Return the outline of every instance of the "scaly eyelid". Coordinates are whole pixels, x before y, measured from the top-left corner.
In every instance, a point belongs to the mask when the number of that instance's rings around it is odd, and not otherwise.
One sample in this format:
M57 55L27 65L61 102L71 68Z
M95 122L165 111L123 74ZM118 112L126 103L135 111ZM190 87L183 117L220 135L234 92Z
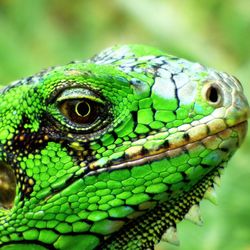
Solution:
M61 93L60 94L56 99L57 102L61 102L66 100L75 99L87 99L104 105L105 103L102 99L93 92L91 90L83 88L73 88L69 89L66 89Z

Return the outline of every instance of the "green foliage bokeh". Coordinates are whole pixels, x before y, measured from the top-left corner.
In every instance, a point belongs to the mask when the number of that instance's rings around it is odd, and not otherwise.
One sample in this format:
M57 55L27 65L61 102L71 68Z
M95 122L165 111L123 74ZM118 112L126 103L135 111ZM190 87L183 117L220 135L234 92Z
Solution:
M28 76L42 69L53 65L64 64L72 60L88 58L104 48L117 44L132 43L141 43L155 46L169 53L174 54L235 75L240 79L247 95L250 99L250 87L248 83L250 76L250 2L246 0L230 0L226 1L212 0L206 1L188 0L184 1L178 0L126 0L92 1L76 0L72 1L60 0L0 0L0 81L2 86L11 81ZM202 229L186 221L181 222L178 226L179 237L182 245L178 248L162 242L156 249L189 250L250 250L250 173L249 160L250 136L248 136L244 144L231 161L222 178L222 187L218 189L219 206L215 207L206 201L202 202L201 209L205 223Z

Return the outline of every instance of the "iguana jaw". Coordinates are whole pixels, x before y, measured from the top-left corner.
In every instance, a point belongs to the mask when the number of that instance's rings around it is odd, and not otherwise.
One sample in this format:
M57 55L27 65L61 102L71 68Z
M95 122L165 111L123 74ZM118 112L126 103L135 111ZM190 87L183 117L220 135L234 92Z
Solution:
M120 232L111 236L106 242L103 242L102 249L109 249L116 244L113 240L114 238L118 241L123 238L125 244L133 246L137 244L139 250L140 240L147 242L149 236L153 241L155 245L161 240L177 246L180 244L177 233L176 224L182 220L186 219L198 225L202 225L202 219L199 213L199 203L204 198L208 199L213 202L211 195L210 190L214 191L214 184L218 178L219 179L224 167L224 162L219 167L212 172L208 174L187 192L183 192L179 197L174 197L150 210L146 214L134 221L132 221L126 226L124 226Z
M220 183L220 176L224 168L227 161L222 160L219 165L211 169L211 171L200 178L196 184L190 188L190 190L181 192L176 196L169 197L169 199L149 211L144 215L123 228L118 234L114 234L108 241L103 244L103 249L108 249L115 244L112 243L114 238L119 241L119 239L126 239L125 241L129 245L132 241L131 245L139 244L139 240L147 242L148 237L153 238L154 244L158 243L160 239L167 242L175 245L179 245L179 241L177 235L176 224L182 220L186 219L198 225L202 225L202 220L199 211L199 204L202 199L208 199L211 203L216 203L216 195L214 189L215 184ZM247 122L243 121L236 125L228 128L198 141L186 144L180 148L176 148L157 155L149 156L146 157L141 160L136 160L130 164L133 166L137 164L134 163L143 164L142 161L148 162L161 158L174 156L184 150L195 148L200 143L213 147L215 139L220 137L224 140L221 146L221 150L230 157L245 137L247 129ZM141 235L135 235L135 232L142 232ZM231 138L232 135L236 135Z

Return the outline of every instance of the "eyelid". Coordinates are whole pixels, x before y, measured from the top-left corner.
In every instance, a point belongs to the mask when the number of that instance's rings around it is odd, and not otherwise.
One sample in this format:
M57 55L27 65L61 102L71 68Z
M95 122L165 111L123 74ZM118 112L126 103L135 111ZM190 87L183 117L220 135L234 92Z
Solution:
M56 100L57 102L61 102L66 100L75 99L86 99L102 104L104 104L104 101L99 98L95 93L87 89L79 88L70 88L72 89L67 89L62 92L57 98Z

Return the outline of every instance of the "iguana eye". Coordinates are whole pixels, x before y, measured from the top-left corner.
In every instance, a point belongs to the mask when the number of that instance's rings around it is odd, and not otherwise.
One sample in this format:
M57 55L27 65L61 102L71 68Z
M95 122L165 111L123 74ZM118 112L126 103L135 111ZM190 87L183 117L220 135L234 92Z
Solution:
M48 112L56 120L54 120L59 126L63 125L69 129L80 132L87 133L93 132L98 130L102 128L107 125L108 121L110 121L110 104L103 98L96 93L91 90L83 88L72 88L70 89L65 89L61 92L51 101L51 105L48 105Z
M101 115L102 108L103 108L101 104L93 102L93 101L81 99L70 99L64 101L59 104L59 108L62 114L68 119L74 123L81 124L90 124L96 121L99 115Z

